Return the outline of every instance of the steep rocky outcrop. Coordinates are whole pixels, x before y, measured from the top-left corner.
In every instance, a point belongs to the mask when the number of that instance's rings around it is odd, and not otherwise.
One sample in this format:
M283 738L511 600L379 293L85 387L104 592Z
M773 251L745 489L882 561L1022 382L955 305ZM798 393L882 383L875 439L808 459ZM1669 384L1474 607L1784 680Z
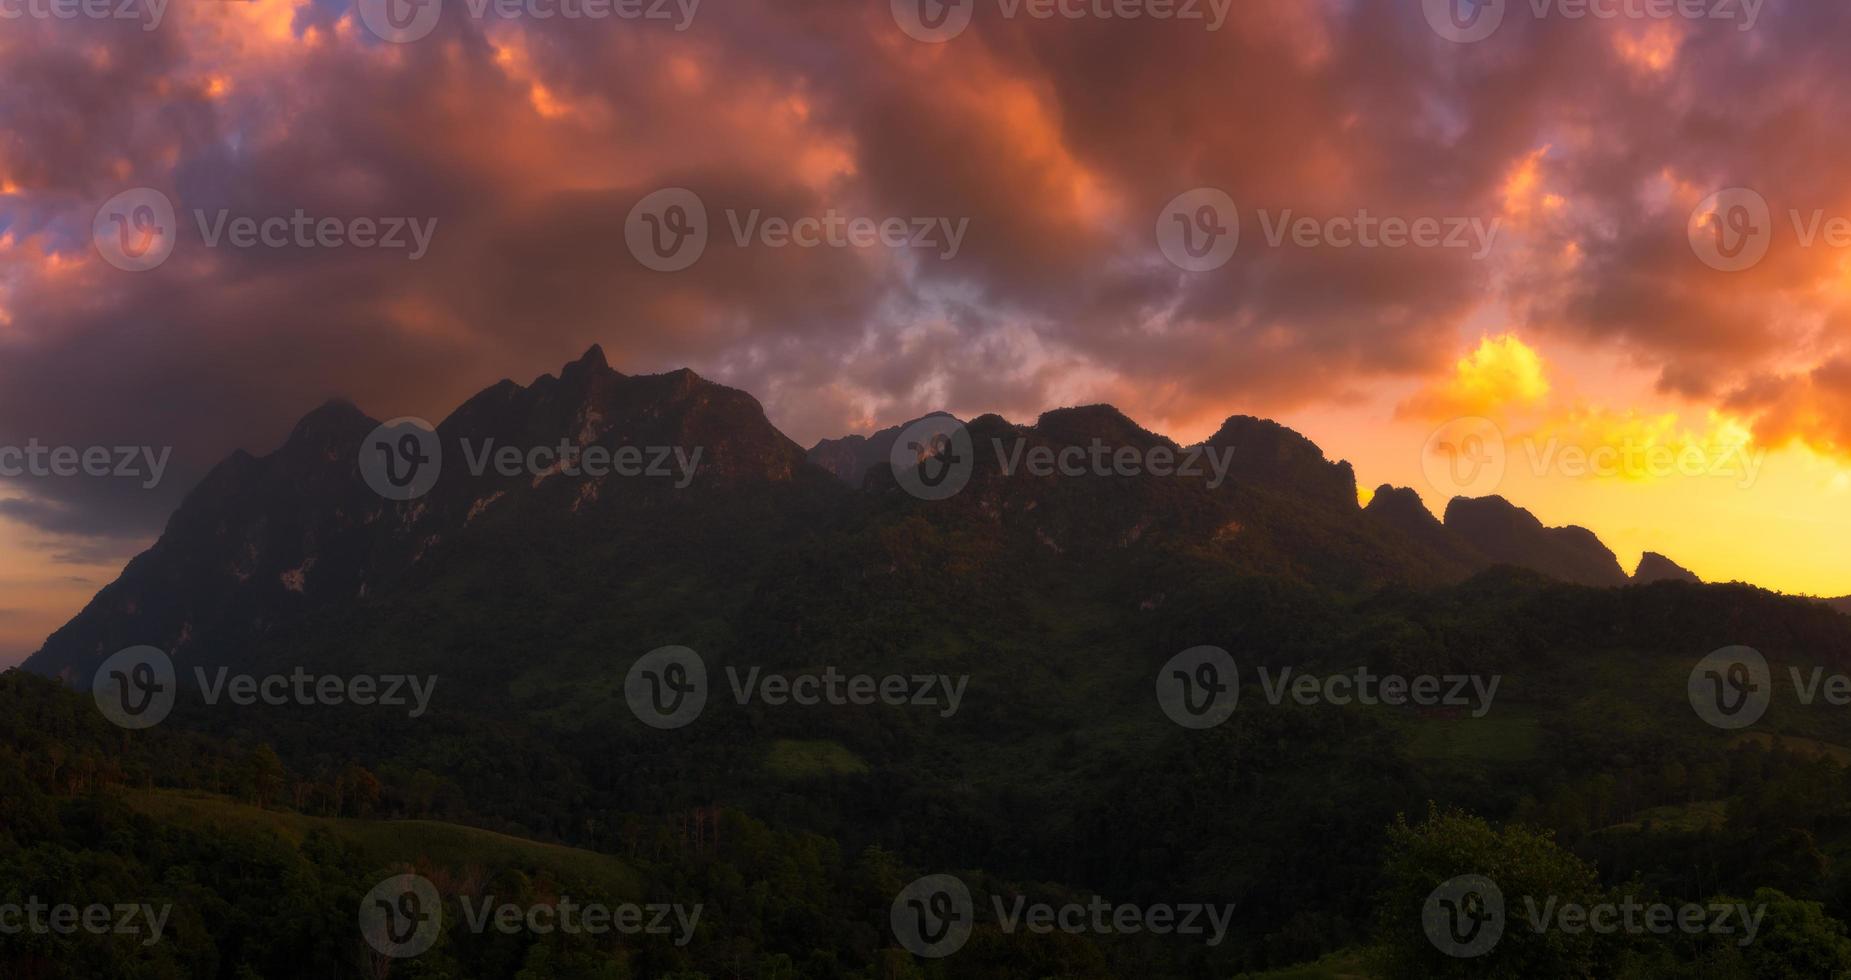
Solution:
M1442 523L1492 562L1532 569L1565 581L1596 586L1624 585L1629 581L1614 555L1593 532L1580 526L1545 527L1534 515L1499 496L1476 498L1455 497L1449 504Z
M1675 581L1691 583L1701 583L1701 578L1661 554L1649 551L1644 553L1632 577L1633 582L1640 584L1662 581Z

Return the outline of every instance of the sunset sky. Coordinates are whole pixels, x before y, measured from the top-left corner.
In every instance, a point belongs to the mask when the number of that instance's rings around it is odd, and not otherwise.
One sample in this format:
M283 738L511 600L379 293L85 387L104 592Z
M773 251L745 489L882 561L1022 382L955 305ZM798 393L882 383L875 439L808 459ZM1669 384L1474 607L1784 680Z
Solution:
M0 445L173 446L164 482L26 477L0 483L0 664L22 659L152 539L186 490L231 450L271 451L299 416L340 395L380 418L442 415L503 376L526 383L600 342L620 372L687 368L758 395L773 422L802 445L940 410L1025 421L1058 406L1106 401L1182 443L1202 439L1234 412L1278 418L1355 465L1361 483L1414 486L1437 513L1449 497L1422 465L1429 434L1459 416L1490 419L1506 440L1502 494L1551 523L1592 527L1630 569L1642 550L1661 551L1704 577L1822 595L1851 594L1851 126L1851 4L1704 0L1713 17L1571 17L1575 4L1509 0L1489 37L1466 41L1422 0L1242 0L1194 19L1143 17L1036 17L1010 0L976 0L970 25L938 43L918 40L904 0L725 0L661 5L662 18L473 17L465 0L448 0L428 37L390 44L345 0L169 0L157 22L0 18ZM194 210L216 215L436 220L427 255L377 248L208 246ZM905 245L794 248L732 238L736 221L826 215L967 222L955 254ZM149 272L116 269L92 240L101 204L140 186L160 191L179 210L172 256ZM688 188L705 204L711 236L698 262L678 272L647 268L625 243L631 209L662 188ZM1237 208L1239 247L1217 268L1188 272L1158 241L1171 201L1199 187L1222 190ZM1487 230L1484 247L1381 247L1268 235L1290 217L1422 220ZM1705 467L1582 474L1532 460L1559 447L1666 447Z

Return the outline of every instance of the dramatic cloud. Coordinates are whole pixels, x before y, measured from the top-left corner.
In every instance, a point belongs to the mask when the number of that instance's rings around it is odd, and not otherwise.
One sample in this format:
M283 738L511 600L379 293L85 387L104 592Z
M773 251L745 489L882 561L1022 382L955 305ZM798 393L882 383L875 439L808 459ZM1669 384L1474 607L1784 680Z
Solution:
M1851 63L1837 50L1851 31L1851 7L1770 0L1754 20L1595 20L1512 2L1496 34L1472 44L1442 38L1416 0L1265 0L1199 7L1203 20L1033 17L1026 6L978 1L969 28L941 44L913 40L884 1L810 0L661 5L665 20L473 17L465 0L449 0L430 35L404 45L381 41L345 2L170 0L159 23L9 20L0 36L0 390L0 444L173 446L163 483L14 481L0 518L47 532L129 542L152 534L186 488L234 447L265 451L310 407L342 394L376 414L438 414L504 374L525 381L598 342L630 373L689 367L760 394L775 421L803 443L940 409L1031 416L1056 404L1110 400L1153 428L1198 438L1233 410L1285 413L1416 390L1403 411L1423 417L1503 396L1541 399L1539 350L1607 351L1695 414L1724 410L1761 438L1850 456L1845 305L1851 250L1804 232L1851 212L1838 164L1851 153ZM411 220L432 229L427 255L389 248L207 245L221 220L297 216L310 223ZM103 261L90 239L98 205L145 185L172 200L180 236L171 258L151 272L124 272ZM706 252L678 273L647 268L626 246L625 221L639 201L666 187L694 191L709 216ZM1692 210L1715 190L1753 187L1769 202L1767 256L1743 272L1712 269L1686 234ZM1238 208L1239 249L1214 271L1184 272L1158 245L1166 204L1198 186L1223 190ZM933 223L930 246L773 247L765 222L834 217ZM1425 221L1437 238L1406 243Z

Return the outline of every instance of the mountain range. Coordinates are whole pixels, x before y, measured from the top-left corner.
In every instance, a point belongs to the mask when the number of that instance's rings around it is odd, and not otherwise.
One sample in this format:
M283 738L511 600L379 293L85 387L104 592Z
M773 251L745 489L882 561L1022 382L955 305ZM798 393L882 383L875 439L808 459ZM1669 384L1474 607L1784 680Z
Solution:
M96 662L125 646L151 644L181 654L192 648L231 650L307 615L389 592L440 554L492 529L538 520L568 536L573 515L634 513L713 526L711 508L747 501L774 524L812 513L870 511L891 522L934 505L902 494L887 459L902 426L821 442L805 452L770 423L756 398L684 370L658 375L624 376L594 347L578 360L525 386L504 379L468 400L435 427L443 447L444 475L429 494L409 502L390 502L367 487L356 466L363 441L379 423L348 402L333 401L303 417L280 448L264 457L234 452L188 495L157 541L25 663L26 668L81 683ZM1604 586L1697 578L1662 555L1648 553L1630 576L1594 533L1580 526L1550 527L1502 497L1454 498L1437 519L1411 489L1383 485L1360 507L1353 468L1277 422L1237 414L1202 445L1229 456L1228 480L1217 487L1206 476L1066 478L1006 470L998 455L979 449L969 487L939 510L1013 548L1117 564L1185 554L1252 574L1276 575L1339 588L1455 582L1497 565L1517 566L1569 583ZM470 470L488 447L551 447L563 442L578 447L678 447L703 453L684 500L667 480ZM1180 453L1186 448L1143 428L1107 404L1050 410L1029 426L986 414L967 423L974 444L1051 449L1094 443Z

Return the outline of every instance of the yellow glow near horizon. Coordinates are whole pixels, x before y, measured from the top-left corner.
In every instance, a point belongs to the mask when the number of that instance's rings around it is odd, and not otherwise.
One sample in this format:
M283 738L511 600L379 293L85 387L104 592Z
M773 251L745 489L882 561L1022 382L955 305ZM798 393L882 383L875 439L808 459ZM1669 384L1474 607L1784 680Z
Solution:
M46 638L78 613L103 586L115 579L126 562L91 563L57 559L55 550L47 547L42 535L15 522L0 518L0 670L16 664L40 647Z
M1506 473L1494 492L1535 513L1547 526L1580 525L1595 531L1630 574L1643 551L1661 552L1708 581L1743 581L1777 591L1824 596L1851 595L1851 474L1851 462L1795 443L1770 447L1755 441L1751 421L1723 411L1670 403L1653 391L1649 377L1633 377L1599 355L1572 355L1574 371L1559 370L1538 348L1509 333L1481 339L1447 376L1417 390L1386 413L1387 394L1362 405L1301 413L1298 426L1333 458L1348 458L1355 466L1365 502L1379 483L1413 487L1436 516L1443 514L1452 492L1426 483L1418 451L1435 427L1450 418L1472 414L1489 418L1504 430ZM1620 408L1597 404L1554 383L1555 374L1585 380Z

